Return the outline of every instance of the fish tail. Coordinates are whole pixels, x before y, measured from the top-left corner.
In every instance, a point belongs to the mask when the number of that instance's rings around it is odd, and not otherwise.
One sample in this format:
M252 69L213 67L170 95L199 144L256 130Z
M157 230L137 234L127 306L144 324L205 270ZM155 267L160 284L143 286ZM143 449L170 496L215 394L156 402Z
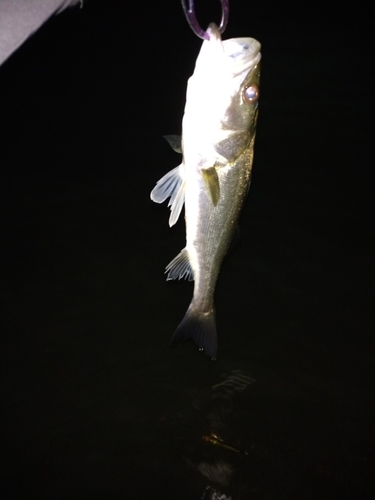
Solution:
M207 355L213 360L216 360L217 350L217 337L215 315L215 311L213 307L209 312L203 312L189 307L183 319L177 328L171 340L170 345L173 346L181 342L191 338L199 348L204 350Z

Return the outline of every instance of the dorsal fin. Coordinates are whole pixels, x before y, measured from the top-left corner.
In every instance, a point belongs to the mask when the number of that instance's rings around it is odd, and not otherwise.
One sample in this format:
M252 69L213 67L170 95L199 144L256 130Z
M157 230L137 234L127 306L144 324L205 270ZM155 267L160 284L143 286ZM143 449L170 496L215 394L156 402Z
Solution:
M183 154L182 153L182 145L181 136L179 135L175 135L171 134L173 135L165 135L163 136L167 141L175 152Z
M151 200L157 203L161 203L170 198L168 205L171 207L171 214L169 220L169 225L172 226L176 223L182 210L185 199L185 185L183 173L183 163L181 165L173 169L163 176L157 183L151 193Z

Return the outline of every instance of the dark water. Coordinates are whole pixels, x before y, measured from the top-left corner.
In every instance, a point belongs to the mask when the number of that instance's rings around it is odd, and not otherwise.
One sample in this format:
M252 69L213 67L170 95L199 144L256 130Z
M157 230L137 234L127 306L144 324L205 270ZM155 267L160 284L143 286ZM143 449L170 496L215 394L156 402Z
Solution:
M131 499L200 500L208 485L232 500L299 499L355 499L371 497L374 466L374 338L373 151L370 147L371 78L370 36L358 5L338 12L326 4L301 5L300 9L263 2L233 2L226 37L249 35L261 40L263 47L262 93L252 188L241 221L241 241L223 264L216 295L219 349L217 362L212 363L190 343L171 350L168 341L190 302L192 283L165 283L164 266L184 247L184 222L169 230L167 207L153 204L148 196L156 181L180 160L160 136L180 131L186 82L201 44L188 29L178 2L102 2L91 0L82 10L69 11L50 21L0 68L1 148L2 291L1 296L2 439L1 496L7 499ZM212 432L249 455L242 456L202 440ZM210 2L208 13L200 12L204 23L216 15L218 2ZM248 384L229 386L237 378L245 377Z

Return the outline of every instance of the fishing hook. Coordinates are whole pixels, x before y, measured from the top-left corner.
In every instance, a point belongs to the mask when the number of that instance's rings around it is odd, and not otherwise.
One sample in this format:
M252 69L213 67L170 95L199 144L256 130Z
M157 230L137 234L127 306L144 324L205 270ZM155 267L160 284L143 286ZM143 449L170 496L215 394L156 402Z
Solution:
M189 25L195 34L202 39L209 40L210 38L209 34L201 28L198 22L195 14L194 5L194 0L189 0L189 6L187 6L186 0L181 0L183 10ZM219 30L222 35L225 30L227 25L229 13L229 0L220 0L222 8L222 15Z

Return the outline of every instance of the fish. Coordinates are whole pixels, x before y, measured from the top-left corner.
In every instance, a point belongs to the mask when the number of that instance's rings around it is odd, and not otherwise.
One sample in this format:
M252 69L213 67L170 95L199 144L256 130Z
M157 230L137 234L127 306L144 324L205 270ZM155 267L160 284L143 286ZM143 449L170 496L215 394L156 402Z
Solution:
M191 338L212 360L216 359L218 347L215 314L214 293L222 262L236 231L239 216L250 185L258 112L261 48L260 43L254 38L234 38L223 41L218 27L212 22L207 29L208 40L204 40L197 58L194 71L187 84L186 101L182 123L182 136L180 141L177 136L165 136L174 150L182 153L182 162L159 180L151 193L151 200L160 204L169 198L170 211L169 226L175 225L185 205L186 247L166 266L167 280L183 279L194 280L193 298L185 315L171 339L171 346Z

